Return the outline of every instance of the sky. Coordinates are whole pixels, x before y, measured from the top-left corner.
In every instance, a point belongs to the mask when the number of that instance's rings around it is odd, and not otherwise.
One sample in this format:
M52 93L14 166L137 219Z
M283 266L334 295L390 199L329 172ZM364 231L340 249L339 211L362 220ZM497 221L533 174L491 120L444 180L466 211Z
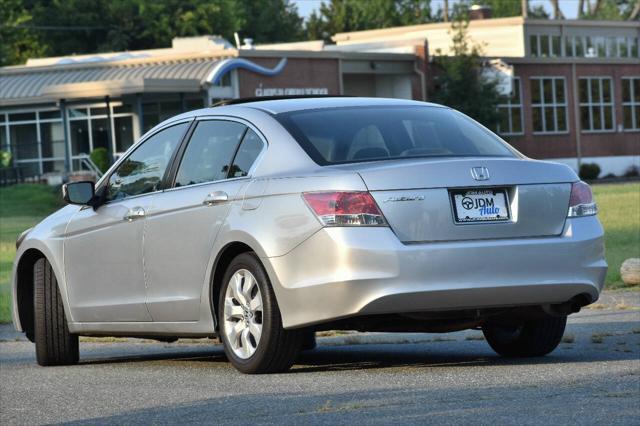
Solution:
M297 5L300 15L306 18L315 10L318 10L323 0L292 0ZM559 0L560 8L567 19L575 19L577 15L577 6L578 0ZM551 2L548 0L530 0L529 2L531 9L541 4L550 14L552 13ZM436 10L442 8L443 0L431 0L432 7ZM450 4L455 3L456 0L449 0ZM521 0L512 0L518 2ZM482 0L477 2L481 4Z

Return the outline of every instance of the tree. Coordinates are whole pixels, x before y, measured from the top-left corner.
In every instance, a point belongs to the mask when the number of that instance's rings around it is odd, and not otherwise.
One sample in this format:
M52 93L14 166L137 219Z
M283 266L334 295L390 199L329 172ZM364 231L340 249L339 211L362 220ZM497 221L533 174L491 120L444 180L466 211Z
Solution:
M560 9L559 0L550 0L552 5L553 13L553 19L565 19L564 15Z
M160 2L149 0L132 0L120 1L98 0L36 0L33 7L34 21L50 28L36 33L47 44L52 55L61 55L123 50L135 50L170 46L172 37L211 34L219 34L229 37L239 28L239 20L237 2L233 0L192 0L188 2L177 0L164 0Z
M33 17L30 12L23 7L21 0L0 0L0 66L11 65L25 62L30 57L43 56L47 51L46 46L42 45L38 39L31 31L28 27L32 24Z
M23 63L27 58L46 55L57 56L166 47L170 46L172 38L214 34L232 41L234 32L238 32L244 37L251 37L262 43L300 40L303 36L303 20L298 14L295 5L289 0L56 0L0 0L0 11L2 38L0 45L0 60L3 65Z
M522 15L522 4L520 1L508 0L483 0L481 4L491 7L492 11L492 17L496 18L505 17L518 16Z
M578 19L582 19L584 15L584 0L578 0L578 8L577 17Z
M550 19L550 17L548 13L542 5L537 5L536 7L530 8L528 13L528 17L532 19Z
M583 19L606 20L619 20L632 19L634 20L638 18L638 10L640 10L640 1L636 0L585 0L578 6L583 6L577 10L579 14Z
M503 101L503 97L497 92L497 82L489 80L482 75L482 51L480 47L472 42L467 34L468 22L463 13L457 13L458 18L452 22L451 32L452 36L451 56L445 56L436 50L435 62L436 68L435 87L430 99L435 102L449 106L466 114L489 127L494 127L498 119L497 105Z
M248 37L252 38L259 43L276 42L297 41L304 38L303 18L299 16L295 5L288 0L272 0L268 1L248 0L238 0L242 18L239 30L242 37Z
M442 20L441 12L434 13L431 9L431 0L397 0L396 4L396 8L398 16L399 25L413 25L420 24Z
M337 33L425 23L432 22L436 19L431 10L431 0L333 0L321 4L318 14L312 13L306 25L307 34L310 39L328 39L329 36Z

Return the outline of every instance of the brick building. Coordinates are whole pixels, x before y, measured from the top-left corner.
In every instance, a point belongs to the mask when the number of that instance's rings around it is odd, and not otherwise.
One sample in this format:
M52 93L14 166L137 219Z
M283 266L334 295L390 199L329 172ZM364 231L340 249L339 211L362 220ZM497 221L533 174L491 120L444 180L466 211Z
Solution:
M0 150L11 152L13 164L23 176L79 171L92 167L87 156L96 148L106 148L113 157L119 156L143 134L161 121L185 111L204 107L225 98L277 95L322 94L340 94L361 81L374 82L368 95L409 98L420 91L420 79L415 75L415 55L378 52L346 52L325 50L322 42L283 44L271 46L243 46L237 49L219 37L174 38L172 48L54 58L30 59L26 65L0 68Z
M632 165L640 167L640 22L560 20L534 20L514 17L510 18L471 20L468 29L468 36L481 46L488 60L499 59L507 68L512 87L510 99L500 107L501 119L494 127L497 132L523 153L534 158L559 160L577 168L579 162L596 162L602 169L602 176L609 173L622 174ZM448 55L451 42L450 25L445 23L430 24L337 34L333 37L337 48L343 51L392 52L407 53L427 40L431 54L437 51Z
M200 108L224 98L296 94L340 94L429 100L429 51L447 53L450 43L449 24L438 23L334 35L334 45L318 41L269 45L232 46L225 40L211 36L173 39L172 48L28 60L26 65L0 68L0 150L11 151L14 164L25 174L64 173L91 167L86 158L94 148L104 147L115 157L122 154L140 136L162 120L186 110ZM518 18L471 20L468 34L483 45L488 61L503 65L495 68L507 83L510 100L499 108L503 119L494 126L504 138L530 157L561 160L576 168L578 161L599 163L604 173L622 174L632 164L640 165L640 66L639 51L640 24L636 22L537 21Z

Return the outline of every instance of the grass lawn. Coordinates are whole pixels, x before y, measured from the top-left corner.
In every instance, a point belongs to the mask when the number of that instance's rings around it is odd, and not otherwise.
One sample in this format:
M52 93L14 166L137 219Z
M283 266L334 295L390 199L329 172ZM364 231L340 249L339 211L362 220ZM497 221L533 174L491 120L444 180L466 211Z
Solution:
M630 257L640 258L640 183L636 183L592 185L592 187L599 209L599 217L605 229L605 236L606 256L609 268L606 280L607 288L624 288L620 275L620 267L623 261ZM640 290L637 286L634 290Z
M15 254L15 240L21 232L34 225L42 219L63 205L59 188L53 189L45 185L33 184L23 184L0 188L0 322L11 322L11 310L10 281L13 261Z
M59 188L53 189L45 185L25 184L0 189L0 322L11 322L10 301L10 278L13 259L15 255L15 240L19 233L35 224L50 213L62 206ZM619 288L623 287L619 272L621 262L630 257L640 257L640 183L618 184L594 185L593 188L600 211L599 216L605 228L606 246L606 255L609 266L607 281L607 288Z

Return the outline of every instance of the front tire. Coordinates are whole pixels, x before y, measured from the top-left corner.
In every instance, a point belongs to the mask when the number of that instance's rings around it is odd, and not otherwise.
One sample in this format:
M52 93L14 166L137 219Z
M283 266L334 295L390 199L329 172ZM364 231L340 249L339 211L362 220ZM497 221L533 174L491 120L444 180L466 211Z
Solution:
M69 365L76 364L79 359L79 343L78 336L70 334L56 277L50 264L45 258L41 258L34 264L34 323L35 327L34 335L37 363L42 366L63 365Z
M251 374L274 373L289 370L301 348L303 335L300 330L283 330L280 311L266 272L255 254L251 253L243 253L232 260L224 276L218 304L219 333L224 345L225 352L232 365L241 372Z
M557 347L561 340L565 329L567 317L565 316L557 317L547 316L542 319L527 321L519 325L510 325L488 324L483 327L483 333L487 341L494 351L502 356L509 357L534 357L543 356L551 352Z

